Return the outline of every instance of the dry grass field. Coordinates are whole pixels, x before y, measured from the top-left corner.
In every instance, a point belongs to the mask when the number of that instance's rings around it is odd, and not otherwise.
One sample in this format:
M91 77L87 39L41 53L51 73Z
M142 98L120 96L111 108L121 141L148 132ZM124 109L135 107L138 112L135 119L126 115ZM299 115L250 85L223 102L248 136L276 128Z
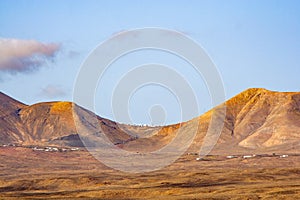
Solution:
M0 147L0 199L173 199L271 199L300 199L300 156L293 155L286 158L272 157L256 157L247 159L239 158L228 159L224 156L209 156L201 161L195 161L196 155L184 155L170 166L154 172L135 174L131 174L113 170L105 166L95 159L86 151L60 152L52 152L34 151L30 148L16 147Z

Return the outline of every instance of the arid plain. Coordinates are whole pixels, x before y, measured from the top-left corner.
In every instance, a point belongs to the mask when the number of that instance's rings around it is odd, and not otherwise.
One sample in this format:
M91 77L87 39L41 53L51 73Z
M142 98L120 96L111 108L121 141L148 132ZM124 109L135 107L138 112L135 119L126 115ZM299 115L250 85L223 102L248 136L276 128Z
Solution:
M262 157L256 157L247 159L239 158L228 159L223 156L209 156L201 161L195 161L196 155L185 155L171 165L155 172L131 174L110 169L96 160L86 151L63 152L44 152L34 151L30 148L14 147L1 147L0 152L1 159L0 170L0 199L123 199L271 199L298 199L300 192L300 156L290 156L284 159L278 156Z
M76 132L72 112L72 102L59 102L41 103L29 106L23 104L1 93L0 142L0 199L300 199L300 93L292 93L274 92L257 88L244 91L226 102L201 116L184 123L160 127L144 127L118 124L110 120L97 117L102 130L114 145L125 150L143 154L161 148L169 143L176 136L176 132L179 128L188 134L194 126L198 126L197 133L191 145L178 160L170 165L156 171L139 173L126 173L109 168L90 154L83 145ZM211 153L197 161L200 146L204 141L213 113L217 114L216 120L220 118L219 110L221 106L226 106L226 113L221 134ZM89 119L91 112L84 110L83 124L90 127L89 131L97 133L95 128L90 126Z

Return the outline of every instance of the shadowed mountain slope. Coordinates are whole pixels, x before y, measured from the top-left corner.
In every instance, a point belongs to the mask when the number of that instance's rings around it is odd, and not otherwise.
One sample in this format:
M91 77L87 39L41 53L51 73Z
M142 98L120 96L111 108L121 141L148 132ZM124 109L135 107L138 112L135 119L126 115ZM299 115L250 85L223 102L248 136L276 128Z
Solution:
M18 101L13 99L1 92L0 93L0 143L12 143L17 142L23 139L23 125L19 117L19 111L22 109L27 107L26 105Z

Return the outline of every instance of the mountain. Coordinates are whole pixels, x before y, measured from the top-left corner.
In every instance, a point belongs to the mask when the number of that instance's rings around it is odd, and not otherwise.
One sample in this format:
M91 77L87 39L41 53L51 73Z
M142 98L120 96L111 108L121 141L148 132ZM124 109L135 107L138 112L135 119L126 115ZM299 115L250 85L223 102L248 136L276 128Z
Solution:
M233 112L238 102L230 101L227 104L231 115L234 121L234 126L230 128L233 129L233 136L240 140L239 145L243 147L253 148L264 147L269 147L287 144L300 143L300 93L287 93L273 92L262 89L253 89L245 92L240 95L236 99L240 98L245 100L240 109Z
M18 101L13 99L1 92L0 93L0 143L12 143L20 141L22 137L23 129L23 125L20 119L18 114L20 110L26 107L26 105Z
M299 150L300 144L300 92L276 92L258 88L253 88L245 91L226 101L222 106L226 106L226 116L224 122L224 126L216 148L219 152L226 151L235 152L244 151L248 152L283 151L295 151ZM198 135L202 135L207 131L207 127L210 121L211 115L217 108L213 109L199 118L202 124Z
M201 116L193 119L187 122L161 127L136 126L121 124L102 118L87 110L71 102L52 102L40 103L29 106L23 104L0 92L0 144L16 143L24 145L48 145L73 146L83 146L83 145L77 132L85 130L89 133L96 137L104 133L112 143L122 148L133 151L154 151L170 143L178 133L183 133L182 137L182 141L187 140L194 136L192 133L196 133L194 140L188 151L194 152L198 152L202 144L210 140L216 139L214 135L216 131L216 127L210 125L213 117L215 124L224 124L221 134L213 151L217 153L260 152L273 151L296 151L300 146L300 92L276 92L258 88L251 88L239 94ZM80 122L85 129L81 129L75 126L75 122ZM210 126L211 137L205 137ZM221 109L226 107L226 113ZM224 114L224 120L221 118Z
M2 93L0 93L0 144L11 144L34 145L43 145L54 144L64 146L83 146L77 132L74 122L72 108L78 106L70 102L50 102L40 103L29 106L23 104L13 99ZM116 143L128 140L132 137L125 133L118 127L116 123L104 118L97 117L101 125L108 134L109 139L113 142ZM92 117L94 115L90 112L89 112Z

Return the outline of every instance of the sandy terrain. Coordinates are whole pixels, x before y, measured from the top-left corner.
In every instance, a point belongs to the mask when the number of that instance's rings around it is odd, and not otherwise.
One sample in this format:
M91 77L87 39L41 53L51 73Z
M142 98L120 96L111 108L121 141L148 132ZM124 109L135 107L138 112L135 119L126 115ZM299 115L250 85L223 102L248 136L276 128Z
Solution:
M0 199L124 199L298 199L300 195L300 156L292 155L286 158L281 158L277 156L263 157L256 157L247 159L239 158L227 159L223 156L209 156L201 161L195 161L196 155L185 155L171 165L158 171L138 174L131 174L113 170L105 166L95 159L87 151L61 152L50 152L34 151L30 148L16 147L0 147Z

